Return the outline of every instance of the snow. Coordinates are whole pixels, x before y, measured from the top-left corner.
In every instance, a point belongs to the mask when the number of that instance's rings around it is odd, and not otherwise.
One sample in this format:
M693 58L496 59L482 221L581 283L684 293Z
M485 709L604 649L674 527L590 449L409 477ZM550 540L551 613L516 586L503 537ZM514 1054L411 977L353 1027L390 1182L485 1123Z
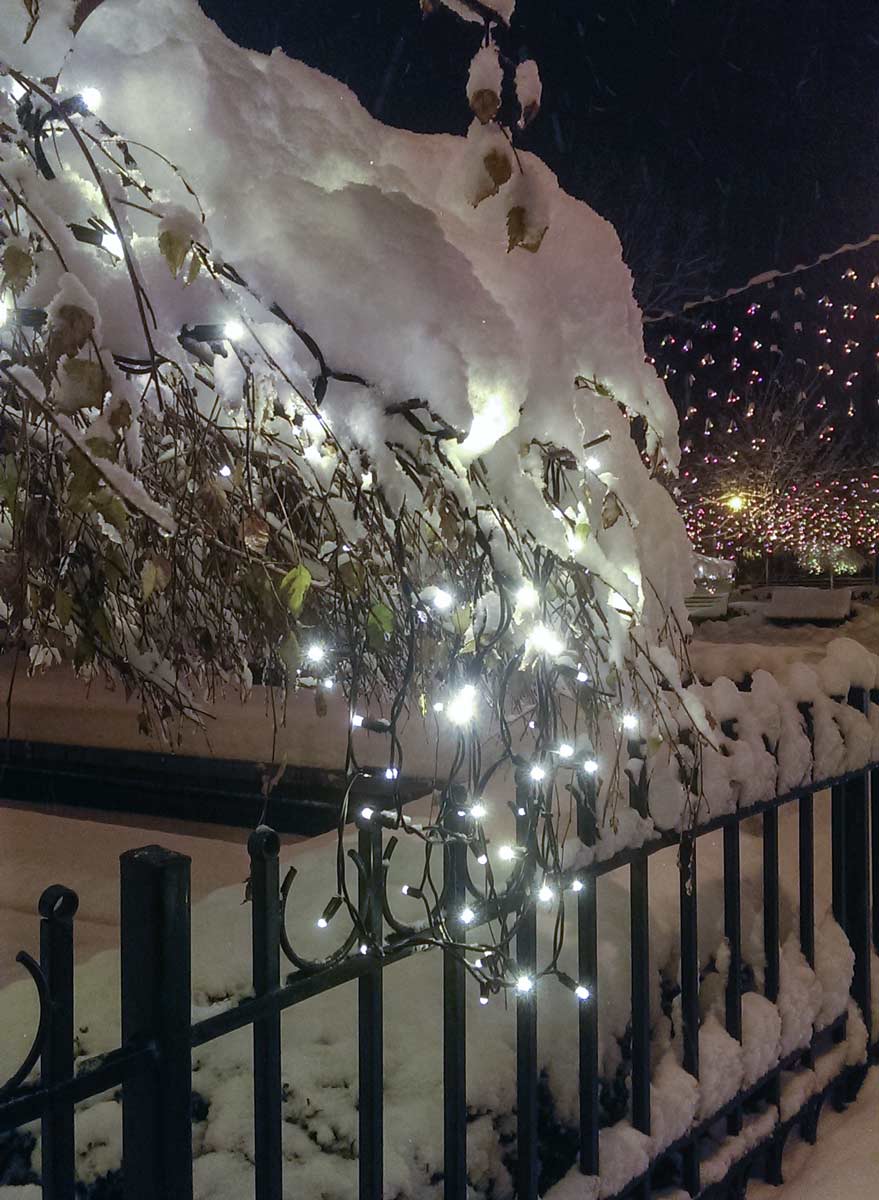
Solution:
M771 599L766 607L765 616L771 620L824 620L843 621L850 615L852 606L852 589L844 587L832 589L825 589L805 587L786 587L773 590Z

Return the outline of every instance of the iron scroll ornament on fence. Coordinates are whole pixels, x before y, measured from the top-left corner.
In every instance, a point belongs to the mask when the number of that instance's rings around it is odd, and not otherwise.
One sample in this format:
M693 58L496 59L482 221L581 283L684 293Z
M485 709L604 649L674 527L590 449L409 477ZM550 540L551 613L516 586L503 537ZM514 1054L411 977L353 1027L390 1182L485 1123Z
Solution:
M0 1087L0 1102L13 1094L28 1077L41 1057L49 1035L52 1010L49 982L44 969L30 954L23 950L18 952L15 961L23 966L34 982L38 998L39 1012L37 1027L30 1047L19 1067ZM54 884L45 889L39 900L38 911L44 921L71 923L79 905L77 893L62 885Z

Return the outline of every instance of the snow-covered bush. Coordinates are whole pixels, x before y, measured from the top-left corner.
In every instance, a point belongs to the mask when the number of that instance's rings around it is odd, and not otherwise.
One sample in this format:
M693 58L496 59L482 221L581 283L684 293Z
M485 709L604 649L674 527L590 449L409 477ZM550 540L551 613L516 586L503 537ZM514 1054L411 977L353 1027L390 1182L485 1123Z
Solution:
M442 744L438 784L457 782L476 800L498 767L531 769L545 796L584 786L584 762L595 773L605 814L626 803L629 738L648 735L678 755L677 727L693 725L678 675L691 561L681 522L661 478L677 465L676 415L643 350L639 316L614 230L567 194L535 156L514 150L486 95L501 86L490 32L474 60L468 93L476 115L467 138L417 136L380 125L336 82L276 52L267 58L232 46L191 0L100 4L72 36L72 4L2 2L0 242L3 554L0 589L9 648L29 654L33 670L62 659L121 681L140 701L144 728L167 727L222 688L247 692L254 678L311 696L321 714L330 688L349 697L348 762L354 776L368 730L377 735L389 780L405 770L402 725ZM524 896L535 868L559 873L568 807L534 796ZM536 68L515 73L523 120L540 102Z

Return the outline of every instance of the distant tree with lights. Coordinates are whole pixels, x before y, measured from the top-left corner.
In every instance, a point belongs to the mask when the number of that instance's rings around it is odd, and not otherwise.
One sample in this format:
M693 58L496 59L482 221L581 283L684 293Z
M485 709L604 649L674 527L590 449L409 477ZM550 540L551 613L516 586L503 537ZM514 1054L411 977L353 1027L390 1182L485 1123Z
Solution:
M821 409L816 381L804 386L778 374L761 387L750 389L724 419L707 419L699 450L691 449L681 473L680 495L691 540L704 553L747 559L765 558L767 567L773 555L783 555L808 572L857 570L864 554L875 554L879 535L879 480L869 455Z

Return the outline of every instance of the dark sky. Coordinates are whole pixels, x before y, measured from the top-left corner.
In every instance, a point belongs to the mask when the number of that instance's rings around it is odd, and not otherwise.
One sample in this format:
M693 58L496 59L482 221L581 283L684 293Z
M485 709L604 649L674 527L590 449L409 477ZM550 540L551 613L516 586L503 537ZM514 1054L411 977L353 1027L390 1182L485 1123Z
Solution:
M725 287L772 266L783 267L879 229L879 7L874 0L519 0L508 47L537 58L544 83L543 112L521 143L545 157L568 190L588 200L619 227L636 276L665 275L674 261L702 253L708 261L688 282ZM469 55L479 42L480 30L444 11L424 20L417 0L200 0L204 8L236 41L264 51L275 45L351 85L367 109L387 122L420 131L464 131L470 118L463 92Z

